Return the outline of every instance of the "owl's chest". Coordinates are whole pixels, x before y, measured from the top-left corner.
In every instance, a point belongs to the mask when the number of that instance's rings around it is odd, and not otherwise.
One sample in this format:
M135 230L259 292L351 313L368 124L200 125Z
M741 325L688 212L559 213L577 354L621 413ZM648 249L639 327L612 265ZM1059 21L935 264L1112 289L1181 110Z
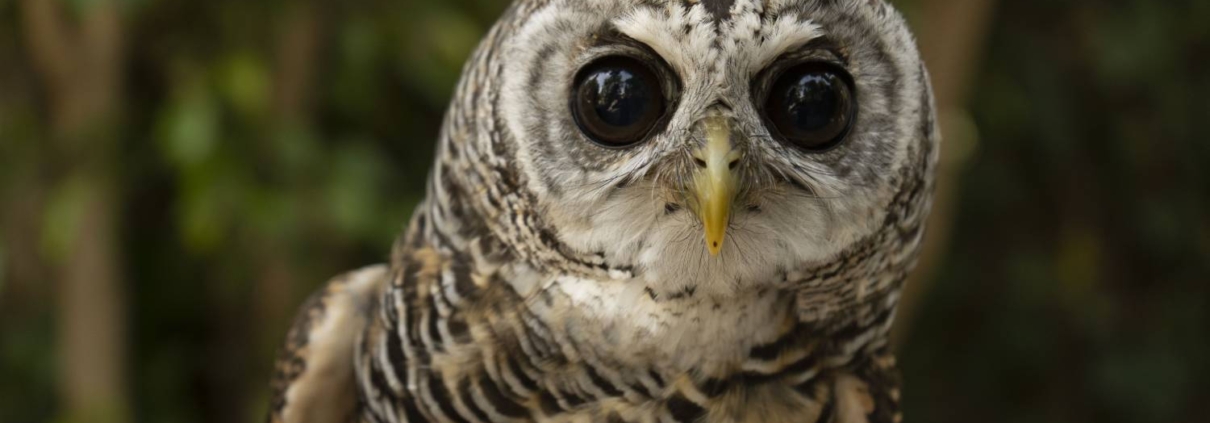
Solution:
M825 344L801 335L793 315L794 298L771 291L736 296L729 301L696 298L690 292L679 298L656 299L641 288L568 279L560 280L526 302L478 303L476 313L438 307L386 310L399 312L398 318L384 320L368 332L362 355L362 395L368 415L380 417L401 412L430 421L646 422L812 422L829 409L825 405L834 400L833 382L850 360Z
M835 372L819 378L805 387L797 387L784 383L775 382L745 387L714 395L699 395L689 398L682 392L668 398L634 402L621 400L600 402L575 410L549 416L535 415L536 422L594 423L640 422L731 423L871 423L870 416L874 410L874 400L866 383L848 373Z
M667 403L652 402L648 404L629 404L607 405L594 409L587 409L549 419L537 418L537 422L582 423L650 422L737 423L810 423L825 421L818 419L825 407L822 403L806 402L799 404L788 404L784 397L780 399L775 393L768 396L747 399L747 404L740 404L734 401L705 402L699 410L697 404L681 404L671 405Z
M695 296L691 290L674 297L661 298L640 287L567 278L550 285L544 302L529 307L541 330L530 333L532 344L555 343L569 366L548 368L541 384L551 388L539 403L544 414L560 422L815 422L825 413L834 413L838 380L842 380L851 357L803 334L796 318L794 295L774 290L738 294L726 300Z
M793 296L772 290L739 294L728 298L713 298L696 295L691 289L672 295L655 295L652 290L623 283L603 284L599 282L569 278L561 281L551 289L554 298L545 305L533 308L537 318L543 320L562 341L575 345L585 353L619 368L654 369L671 375L686 374L727 374L744 367L757 347L776 342L790 332L796 324Z

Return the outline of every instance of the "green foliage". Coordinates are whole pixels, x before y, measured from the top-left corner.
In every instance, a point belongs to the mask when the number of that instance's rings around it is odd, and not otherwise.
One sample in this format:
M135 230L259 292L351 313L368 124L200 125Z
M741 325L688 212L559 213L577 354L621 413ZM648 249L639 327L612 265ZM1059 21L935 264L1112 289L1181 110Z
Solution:
M1206 237L1210 230L1210 174L1206 170L1209 131L1201 124L1210 109L1198 100L1210 95L1204 58L1210 53L1205 22L1210 16L1204 2L1158 2L1135 0L1097 3L1025 1L1000 2L989 51L977 81L972 108L981 136L979 150L961 179L963 185L951 249L902 358L906 375L907 416L912 420L936 422L977 420L1011 422L1186 422L1201 421L1210 392L1197 385L1210 371L1204 334L1210 322L1210 265Z
M345 270L385 260L394 238L422 196L438 126L463 63L487 27L506 6L504 2L355 1L336 3L139 0L122 2L126 49L121 138L114 165L121 187L121 254L131 309L131 388L137 421L182 422L259 420L273 353L298 302L327 278ZM52 120L39 75L22 40L19 4L0 2L0 111L0 183L6 205L18 204L17 192L38 192L39 254L49 267L61 264L82 230L76 226L94 180L62 177L71 166L56 163L73 156L47 140ZM10 281L11 258L26 255L4 254L0 256L0 412L0 422L28 422L73 419L60 414L54 385L53 284L48 281ZM87 14L93 0L64 0L71 20ZM302 55L301 63L283 62L288 54Z
M83 228L79 227L82 214L88 211L82 206L88 202L88 198L92 181L82 178L72 178L64 181L60 186L53 187L53 196L47 207L44 221L42 241L43 255L53 260L61 262L66 259L71 245L76 242L76 238Z
M262 57L253 52L245 51L239 51L223 59L219 66L217 78L219 91L230 108L239 118L254 121L268 117L270 110L270 93L272 89L269 73L268 65Z

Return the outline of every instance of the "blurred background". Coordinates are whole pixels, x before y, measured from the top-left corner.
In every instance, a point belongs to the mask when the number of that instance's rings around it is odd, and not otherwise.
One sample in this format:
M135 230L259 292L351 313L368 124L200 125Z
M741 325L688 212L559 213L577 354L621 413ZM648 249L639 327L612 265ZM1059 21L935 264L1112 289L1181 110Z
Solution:
M440 120L464 59L506 4L503 0L197 1L175 0L0 0L0 422L261 422L266 405L270 364L296 305L313 289L336 272L385 260L392 241L420 197ZM905 408L911 422L1204 422L1210 398L1210 29L1210 0L897 0L916 31L934 78L946 138L937 205L924 258L905 298L895 337L906 378Z

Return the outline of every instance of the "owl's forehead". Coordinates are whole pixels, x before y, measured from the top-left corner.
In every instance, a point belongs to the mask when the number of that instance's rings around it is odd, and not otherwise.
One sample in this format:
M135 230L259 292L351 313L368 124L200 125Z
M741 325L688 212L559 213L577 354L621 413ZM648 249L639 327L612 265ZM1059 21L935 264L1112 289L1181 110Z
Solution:
M556 35L564 40L573 34L615 32L648 45L666 58L691 52L698 55L720 52L714 59L758 59L762 52L747 51L753 48L764 50L785 50L822 36L843 45L847 34L886 24L880 20L890 8L883 0L552 0L544 3L549 7L536 15L550 14L549 19L537 19L544 36ZM830 37L834 31L840 31L839 37Z
M696 74L712 79L721 78L720 70L726 69L729 73L751 76L782 54L820 38L827 38L825 26L839 15L850 12L851 8L841 7L857 0L570 0L557 7L557 13L564 12L562 35L585 34L616 33L641 43L655 52L683 77L691 77ZM566 22L576 22L569 27ZM596 39L589 37L590 44Z
M715 20L725 20L729 18L731 13L731 8L734 4L736 0L702 0L698 1L684 0L688 4L701 3L703 8L714 17Z
M721 24L735 17L750 13L775 14L799 10L817 10L823 8L853 6L872 6L880 8L886 7L885 0L570 0L566 4L585 4L604 9L618 8L629 9L648 7L664 8L669 7L699 8L708 15L715 24Z

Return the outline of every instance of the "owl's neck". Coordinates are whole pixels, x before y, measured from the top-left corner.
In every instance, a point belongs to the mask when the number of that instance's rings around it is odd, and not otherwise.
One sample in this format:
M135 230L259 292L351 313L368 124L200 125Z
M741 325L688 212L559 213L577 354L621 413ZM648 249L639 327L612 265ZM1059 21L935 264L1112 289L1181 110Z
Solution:
M881 229L844 250L826 263L803 266L799 269L764 272L763 276L737 284L704 284L698 276L713 277L708 268L693 274L675 271L608 267L600 258L589 255L579 261L551 234L540 231L539 237L549 244L518 243L516 239L505 239L492 226L499 223L482 217L474 208L475 203L459 185L447 183L439 189L431 187L428 198L418 207L406 231L396 243L395 256L407 248L430 247L442 252L463 255L478 273L490 274L505 266L529 269L534 273L552 278L565 278L608 287L625 286L630 298L638 298L637 292L658 303L693 301L732 303L737 298L758 296L766 292L776 292L794 297L796 319L824 330L831 326L848 325L851 321L869 320L869 315L884 314L895 307L903 281L913 265L920 240L922 222L915 219L905 221L903 212L889 213ZM912 198L896 205L892 209L902 209ZM552 252L559 257L543 262L543 253L548 259Z
M809 348L822 348L825 355L843 363L864 351L884 347L905 270L879 271L865 267L888 262L872 245L847 253L848 267L821 267L809 273L789 275L779 285L736 290L724 296L690 290L662 295L633 279L591 278L538 268L520 259L502 241L485 234L475 238L439 230L422 207L396 245L396 258L416 248L432 249L451 256L447 259L466 263L476 278L504 285L522 301L500 299L492 308L525 313L540 318L547 327L578 345L591 346L592 351L617 364L724 373L740 368L779 369L779 359L753 358L755 352L773 345L827 342Z

